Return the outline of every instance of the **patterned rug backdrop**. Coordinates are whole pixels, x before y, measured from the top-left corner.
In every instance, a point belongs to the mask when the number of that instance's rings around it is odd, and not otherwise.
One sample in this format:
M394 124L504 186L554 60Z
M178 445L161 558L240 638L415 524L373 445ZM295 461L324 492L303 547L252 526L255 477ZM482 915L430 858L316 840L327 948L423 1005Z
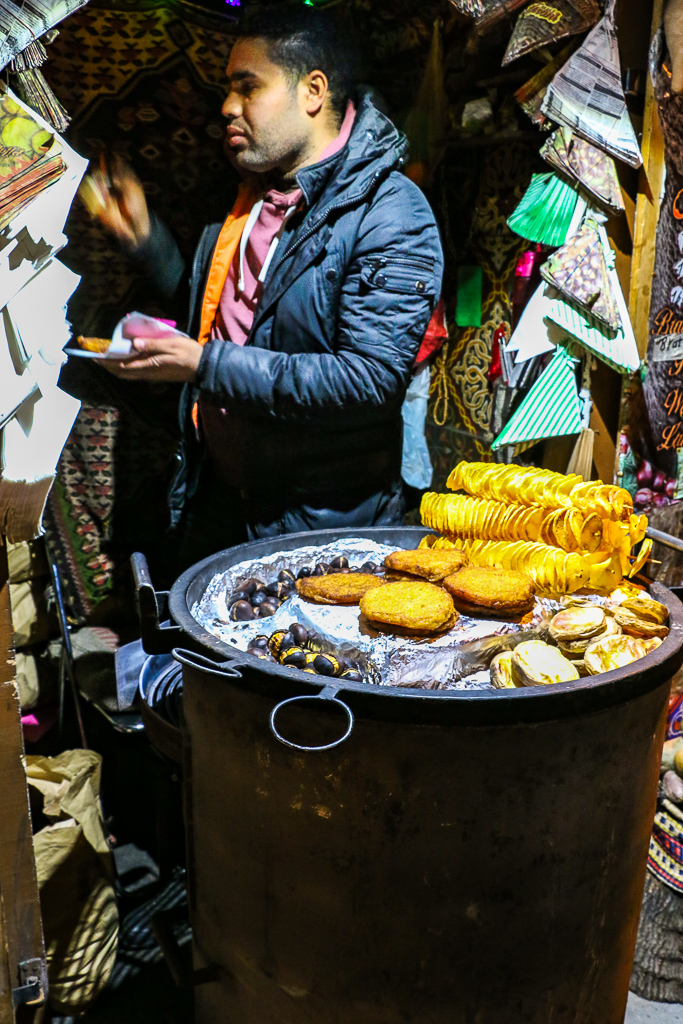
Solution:
M51 51L45 74L74 120L66 136L78 151L96 160L102 149L122 154L139 173L152 206L172 228L188 258L205 222L223 217L231 205L236 182L223 154L224 127L220 112L232 22L181 0L95 0L65 21ZM166 522L166 490L176 461L176 388L123 384L84 361L71 360L64 374L64 385L83 400L83 408L61 461L46 520L49 546L63 569L74 619L84 620L111 617L113 605L129 605L128 555L132 549L145 550L160 581L169 562L163 540ZM528 183L538 143L464 149L448 148L428 194L440 222L447 258L444 288L452 337L433 367L428 435L435 469L434 486L441 487L457 458L489 459L491 390L487 378L494 329L511 316L508 296L515 260L523 244L504 224ZM475 80L497 71L496 53L466 54L462 18L443 0L344 0L343 9L366 48L368 78L380 91L399 125L410 108L426 64L435 18L442 19L451 125L458 124L465 99L481 94ZM105 336L124 313L133 309L164 315L164 310L130 261L76 203L66 229L71 243L61 256L83 278L68 311L76 333ZM453 325L457 265L479 263L484 269L483 327L460 330Z
M172 228L188 260L205 222L223 217L232 204L236 181L223 152L224 128L220 112L233 23L188 4L117 0L116 10L95 0L63 23L46 68L51 85L73 117L67 140L80 152L96 162L102 150L122 155L140 175L151 205ZM130 608L128 557L132 549L146 552L160 581L168 562L165 538L168 516L165 496L177 461L177 387L122 383L85 360L72 359L63 373L63 385L83 400L83 407L63 455L46 517L48 545L62 568L74 620L85 622L106 597L97 615L111 619L115 606ZM61 258L83 278L68 310L75 333L107 337L120 317L133 309L163 315L165 311L134 264L76 202L66 228L70 243Z

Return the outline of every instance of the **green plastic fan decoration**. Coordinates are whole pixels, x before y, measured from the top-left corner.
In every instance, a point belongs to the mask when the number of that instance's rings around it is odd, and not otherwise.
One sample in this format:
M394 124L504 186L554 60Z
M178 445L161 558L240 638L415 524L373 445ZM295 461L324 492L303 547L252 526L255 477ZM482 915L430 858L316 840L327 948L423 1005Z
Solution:
M534 174L525 195L507 222L511 230L528 240L553 247L557 247L565 243L569 229L575 214L579 196L576 190L552 173L545 174Z

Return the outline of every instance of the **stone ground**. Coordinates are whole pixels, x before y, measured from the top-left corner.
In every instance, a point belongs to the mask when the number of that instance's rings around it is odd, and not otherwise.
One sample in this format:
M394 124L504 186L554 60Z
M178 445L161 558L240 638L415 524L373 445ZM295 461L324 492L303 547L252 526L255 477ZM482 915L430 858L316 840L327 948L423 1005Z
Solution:
M651 1002L642 999L631 992L624 1024L683 1024L683 1005Z

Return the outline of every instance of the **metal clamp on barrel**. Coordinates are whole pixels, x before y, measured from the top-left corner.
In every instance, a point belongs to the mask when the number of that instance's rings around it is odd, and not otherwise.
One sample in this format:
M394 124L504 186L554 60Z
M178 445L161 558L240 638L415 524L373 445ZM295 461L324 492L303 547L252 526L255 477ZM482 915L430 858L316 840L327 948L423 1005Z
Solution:
M143 553L136 552L131 555L131 564L136 594L140 624L141 639L144 651L148 654L169 654L182 634L183 630L179 626L161 625L161 620L167 616L168 591L156 591L152 583L147 561Z
M206 656L200 653L180 648L175 648L172 652L173 658L180 663L189 667L234 679L241 679L241 674L237 666L228 660L221 662L217 662Z
M330 683L318 695L303 695L287 699L279 703L273 710L270 717L270 728L275 738L283 744L293 749L308 752L323 751L333 749L347 740L353 731L354 723L354 717L350 708L338 697L339 687ZM338 739L328 744L316 746L305 746L286 739L278 730L275 723L277 715L285 706L299 703L317 701L331 702L341 707L346 714L348 721L348 726L344 734Z

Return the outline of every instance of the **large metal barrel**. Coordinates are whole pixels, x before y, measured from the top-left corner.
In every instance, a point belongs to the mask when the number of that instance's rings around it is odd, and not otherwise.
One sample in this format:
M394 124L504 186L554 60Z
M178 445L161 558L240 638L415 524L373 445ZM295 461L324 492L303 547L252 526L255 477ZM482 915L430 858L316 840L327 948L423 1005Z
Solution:
M575 683L510 691L414 691L349 683L340 694L324 690L319 679L240 655L203 631L188 611L215 573L246 558L333 539L327 532L241 546L208 559L181 577L170 594L171 614L197 647L226 659L219 665L194 653L181 654L189 757L186 774L190 894L197 966L215 969L196 991L196 1024L617 1024L623 1022L655 802L670 679L683 661L683 606L667 589L654 584L652 595L669 606L671 632L660 648L634 666ZM326 746L347 733L346 740L331 748L304 752L274 738L270 716L281 701L304 694L310 699L284 706L276 720L283 739L301 746ZM413 546L425 530L353 531L398 546Z

